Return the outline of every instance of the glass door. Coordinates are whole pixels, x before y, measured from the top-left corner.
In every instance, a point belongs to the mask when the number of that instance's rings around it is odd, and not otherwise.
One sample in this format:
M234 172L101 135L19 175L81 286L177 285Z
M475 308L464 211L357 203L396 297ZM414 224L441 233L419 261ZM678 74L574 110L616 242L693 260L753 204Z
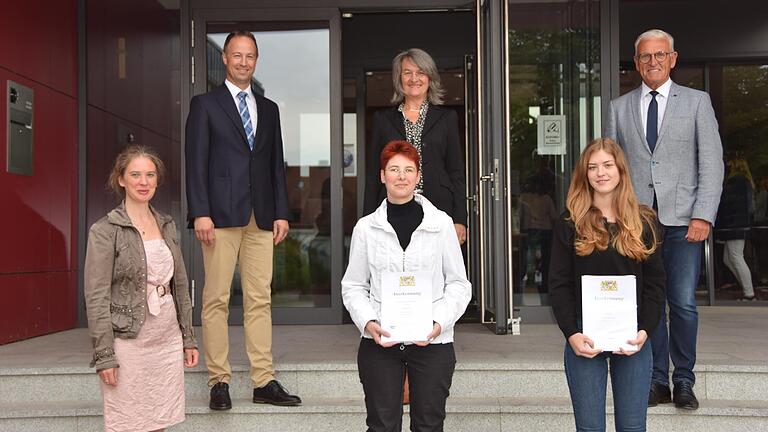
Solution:
M513 270L510 258L512 254L508 213L509 198L507 188L509 171L505 144L508 140L508 118L506 101L508 97L507 71L506 2L501 0L476 1L478 53L477 65L478 87L477 119L479 126L476 164L476 178L469 181L475 184L477 192L473 218L477 221L476 234L470 238L470 248L479 252L479 263L472 273L473 283L480 283L481 321L498 334L506 334L513 309L509 278Z
M227 33L236 30L251 30L257 41L259 54L252 83L254 91L274 101L279 107L283 141L289 206L293 217L288 237L275 248L272 287L272 314L274 323L307 324L340 323L342 318L340 287L342 268L341 185L344 172L343 155L339 29L338 9L264 10L192 10L193 44L192 95L207 92L223 84L226 74L221 58L221 52ZM199 316L204 273L199 245L194 245L194 261L188 272L195 281L195 317ZM237 268L232 283L230 306L230 322L236 325L242 323L242 292Z
M512 281L514 302L524 322L552 322L552 317L547 283L553 223L564 209L572 168L588 141L601 134L600 0L570 0L565 1L509 1L507 37L511 48L507 59L509 88L508 108L510 133L507 142L507 151L510 156L511 183L507 186L513 202L513 277ZM544 140L544 131L549 125L557 128Z

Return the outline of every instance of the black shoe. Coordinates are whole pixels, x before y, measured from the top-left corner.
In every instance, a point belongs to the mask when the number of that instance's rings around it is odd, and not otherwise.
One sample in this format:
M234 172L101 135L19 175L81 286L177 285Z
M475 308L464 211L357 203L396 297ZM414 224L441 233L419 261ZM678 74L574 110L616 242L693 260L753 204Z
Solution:
M693 391L693 384L686 382L681 382L674 385L674 391L673 400L677 408L691 410L695 410L699 408L699 403Z
M276 380L271 380L266 386L253 389L253 403L264 403L281 406L296 406L301 404L301 399L297 396L288 394L281 384Z
M224 382L218 382L211 388L210 395L210 401L209 405L210 409L215 410L228 410L232 408L232 404L228 389L228 384Z
M653 407L659 405L657 404L671 403L672 401L670 389L668 385L653 382L651 385L649 393L648 404L649 407Z

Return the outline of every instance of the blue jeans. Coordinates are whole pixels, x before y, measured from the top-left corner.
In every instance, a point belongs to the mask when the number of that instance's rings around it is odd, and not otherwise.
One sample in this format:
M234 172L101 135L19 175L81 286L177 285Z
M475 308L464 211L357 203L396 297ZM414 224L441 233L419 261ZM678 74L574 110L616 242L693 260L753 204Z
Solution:
M609 352L602 353L591 359L577 356L566 340L564 358L565 370L573 407L577 432L598 431L606 431L606 396L607 376L610 362L610 369L614 406L615 428L617 432L626 432L645 431L648 396L651 379L651 349L647 341L640 351L631 356L615 355Z
M665 385L669 385L669 364L670 356L674 367L672 380L675 384L686 381L694 385L695 379L693 371L696 359L698 319L695 297L695 291L698 284L701 260L702 242L690 243L685 238L688 226L665 226L662 247L662 251L666 275L666 299L669 305L669 330L667 326L666 304L663 309L660 324L651 336L653 356L653 382Z

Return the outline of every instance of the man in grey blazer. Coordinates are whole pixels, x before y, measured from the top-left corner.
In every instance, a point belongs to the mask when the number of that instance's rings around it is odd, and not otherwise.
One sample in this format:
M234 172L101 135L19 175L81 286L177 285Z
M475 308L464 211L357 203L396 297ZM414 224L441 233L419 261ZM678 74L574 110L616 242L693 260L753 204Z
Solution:
M653 356L652 382L648 406L675 401L676 407L695 410L699 404L693 391L698 319L694 292L698 284L703 240L708 238L718 208L724 172L722 146L709 94L675 84L669 77L678 57L672 36L662 30L649 30L638 37L635 43L635 65L644 82L635 90L612 101L604 123L603 136L613 138L623 147L630 164L632 182L640 202L656 209L664 231L662 249L667 277L666 293L669 306L669 331L665 309L661 323L651 337ZM674 395L669 390L669 362L670 356L674 365L673 375Z

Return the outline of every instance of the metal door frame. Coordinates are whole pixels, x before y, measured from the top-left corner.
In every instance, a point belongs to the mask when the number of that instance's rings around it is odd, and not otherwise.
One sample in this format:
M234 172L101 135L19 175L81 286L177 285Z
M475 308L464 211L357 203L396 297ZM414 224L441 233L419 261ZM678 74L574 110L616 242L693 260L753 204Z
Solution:
M478 136L478 163L480 178L478 193L480 270L481 296L481 321L497 334L506 334L513 311L511 245L511 198L507 191L510 183L510 175L507 145L509 141L508 72L508 2L504 0L476 0L478 58L478 120L480 132Z

